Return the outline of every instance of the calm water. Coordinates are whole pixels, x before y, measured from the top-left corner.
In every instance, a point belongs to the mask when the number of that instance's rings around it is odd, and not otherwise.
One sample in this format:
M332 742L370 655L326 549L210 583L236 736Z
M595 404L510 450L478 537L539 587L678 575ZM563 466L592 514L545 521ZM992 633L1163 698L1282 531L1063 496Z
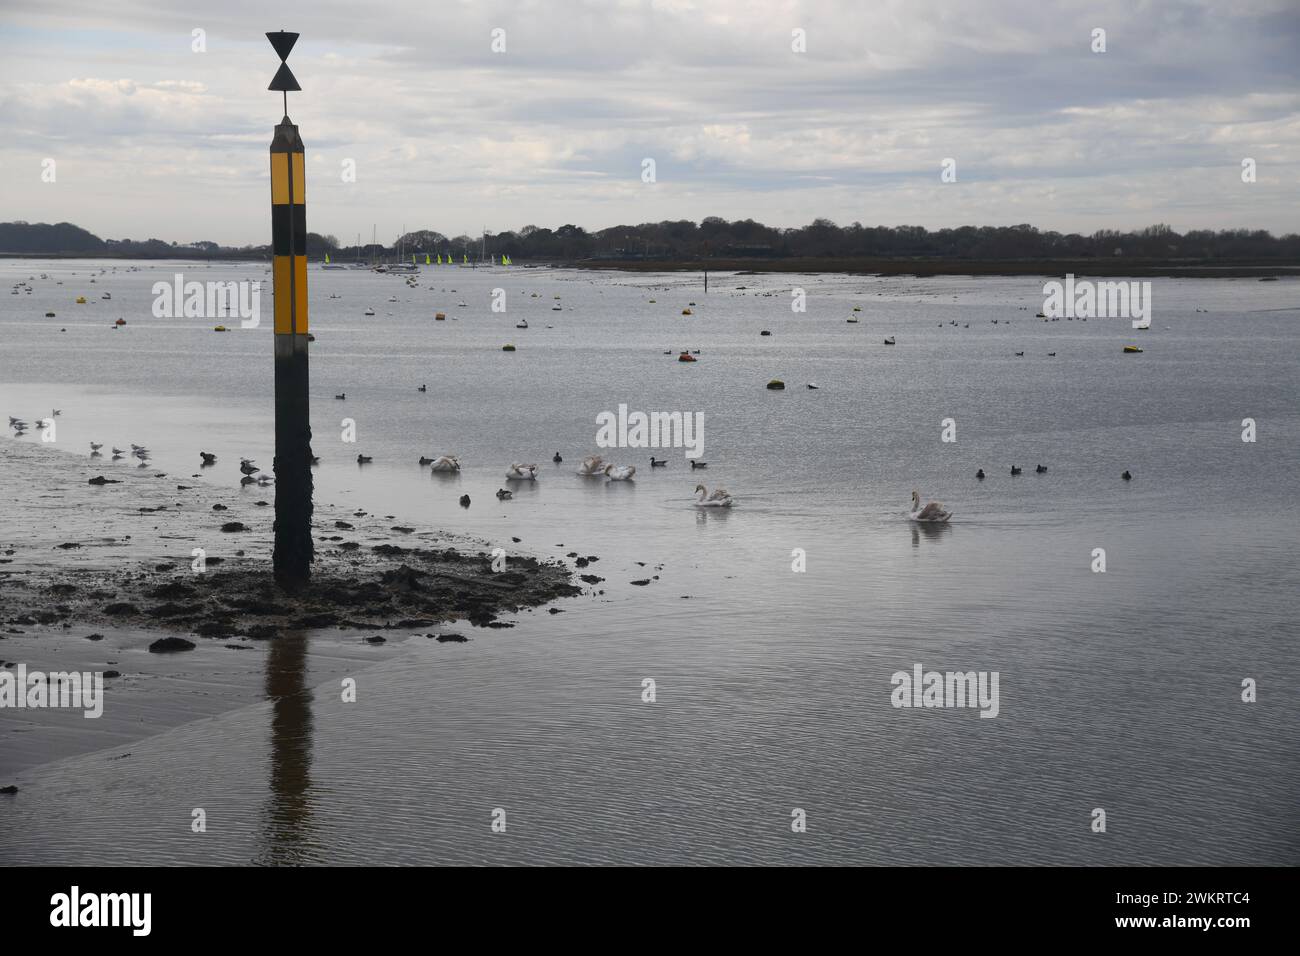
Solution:
M25 775L22 797L0 814L4 857L41 862L449 862L1300 863L1294 596L1300 588L1300 507L1295 479L1300 351L1296 281L1156 280L1153 329L1134 333L1126 320L1041 321L1042 279L919 279L712 275L707 297L698 276L428 268L412 290L401 279L362 272L312 272L312 380L318 498L542 555L592 554L605 591L454 646L411 640L403 653L364 671L360 701L343 705L291 639L269 651L266 700L146 738L122 762L91 753ZM262 328L213 334L213 320L152 318L154 280L266 278L261 265L120 264L0 262L0 407L29 420L59 406L59 444L80 455L89 441L148 444L162 470L195 472L200 448L220 455L207 480L236 485L241 454L271 464L270 294ZM704 412L704 471L691 473L680 449L651 472L648 449L604 452L639 469L634 484L578 479L573 469L595 447L596 416L625 403L630 410ZM999 671L1000 713L892 708L890 675L920 662L926 669ZM949 529L921 533L903 517L913 487L956 512ZM738 500L731 513L692 509L695 482L725 485ZM506 464L538 461L543 478L498 503ZM462 475L432 477L417 457L459 454ZM189 808L208 808L209 833L189 833ZM8 295L13 282L46 272L31 295ZM790 286L808 290L808 313L791 313ZM1242 678L1258 680L1259 703L1240 702ZM1088 831L1092 808L1107 809L1107 834ZM808 833L790 832L793 807L808 810ZM1258 421L1259 442L1240 441L1244 417ZM956 419L957 442L940 442L942 419ZM1107 574L1089 571L1096 547L1106 548ZM340 441L343 418L356 421L357 444ZM506 314L490 311L492 289L505 289ZM489 829L496 807L507 810L506 834ZM645 677L657 681L657 702L640 701ZM792 550L806 551L807 572L791 572Z

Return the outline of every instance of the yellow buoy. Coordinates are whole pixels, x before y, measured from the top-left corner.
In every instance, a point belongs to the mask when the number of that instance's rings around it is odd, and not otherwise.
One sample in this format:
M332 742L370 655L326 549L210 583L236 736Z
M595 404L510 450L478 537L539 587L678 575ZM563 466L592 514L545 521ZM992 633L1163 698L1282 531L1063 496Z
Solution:
M87 300L84 296L79 296L75 299L77 304L86 304Z

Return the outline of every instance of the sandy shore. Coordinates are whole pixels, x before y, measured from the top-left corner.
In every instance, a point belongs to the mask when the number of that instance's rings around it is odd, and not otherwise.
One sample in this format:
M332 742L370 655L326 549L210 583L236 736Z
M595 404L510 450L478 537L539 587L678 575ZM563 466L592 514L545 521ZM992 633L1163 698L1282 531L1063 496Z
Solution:
M507 553L504 570L496 573L481 541L455 538L386 516L316 504L317 558L310 587L298 595L286 596L270 582L274 487L220 488L197 474L168 474L152 468L104 467L104 460L77 456L29 441L0 441L0 477L10 499L0 520L0 666L106 671L108 696L103 717L92 721L73 711L0 710L6 743L0 765L0 787L16 772L65 756L118 745L264 696L265 658L277 642L303 643L317 677L345 674L392 653L395 644L415 636L453 643L468 637L471 628L511 628L498 617L581 593L565 563ZM194 549L204 550L204 570L195 570ZM159 640L178 645L183 652L162 652ZM116 483L89 484L102 474Z

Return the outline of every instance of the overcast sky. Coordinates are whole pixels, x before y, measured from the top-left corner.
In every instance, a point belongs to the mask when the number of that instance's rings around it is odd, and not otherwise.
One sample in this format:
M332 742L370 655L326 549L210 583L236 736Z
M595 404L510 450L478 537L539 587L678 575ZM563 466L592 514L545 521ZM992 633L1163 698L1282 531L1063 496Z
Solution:
M304 91L290 95L289 110L308 148L308 227L351 244L359 233L391 241L404 226L454 234L573 222L586 228L713 215L794 227L821 216L843 224L1031 224L1066 231L1140 227L1300 229L1300 4L1298 0L1058 2L1054 0L819 0L805 3L762 0L554 0L508 3L436 0L418 2L46 0L0 0L0 220L71 221L105 237L265 244L270 230L267 146L281 113L280 96L265 90L279 63L263 32L282 28L303 34L289 61ZM1241 162L1256 159L1257 183L1242 183ZM939 181L944 158L956 160L956 183ZM1094 28L1106 30L1106 53L1092 52ZM642 182L644 158L654 158L657 183ZM342 182L343 161L355 160L356 183ZM55 159L55 183L40 180L46 158ZM205 30L206 52L193 52L193 30ZM505 52L492 52L492 30L504 30ZM806 53L791 49L795 29L806 34Z

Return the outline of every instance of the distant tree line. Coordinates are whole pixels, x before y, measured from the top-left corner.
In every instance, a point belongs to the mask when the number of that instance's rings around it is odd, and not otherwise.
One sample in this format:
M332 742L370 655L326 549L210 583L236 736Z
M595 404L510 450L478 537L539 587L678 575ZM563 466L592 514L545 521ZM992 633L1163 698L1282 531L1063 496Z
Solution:
M575 261L751 259L871 259L898 257L986 260L1121 258L1206 260L1300 259L1300 235L1292 233L1277 237L1264 230L1195 230L1180 234L1162 223L1133 232L1102 230L1087 235L1040 230L1030 225L944 228L932 231L920 226L842 226L823 218L799 228L774 228L750 219L730 221L711 216L698 223L686 220L616 226L592 232L570 223L554 229L535 226L484 236L448 236L428 228L405 233L391 247L380 244L342 247L334 236L308 233L308 257L320 260L327 252L340 261L393 259L398 256L453 255L455 259L508 256L515 261ZM155 239L104 240L73 224L0 223L0 254L94 255L139 258L270 258L269 245L225 247L206 240L181 244Z

